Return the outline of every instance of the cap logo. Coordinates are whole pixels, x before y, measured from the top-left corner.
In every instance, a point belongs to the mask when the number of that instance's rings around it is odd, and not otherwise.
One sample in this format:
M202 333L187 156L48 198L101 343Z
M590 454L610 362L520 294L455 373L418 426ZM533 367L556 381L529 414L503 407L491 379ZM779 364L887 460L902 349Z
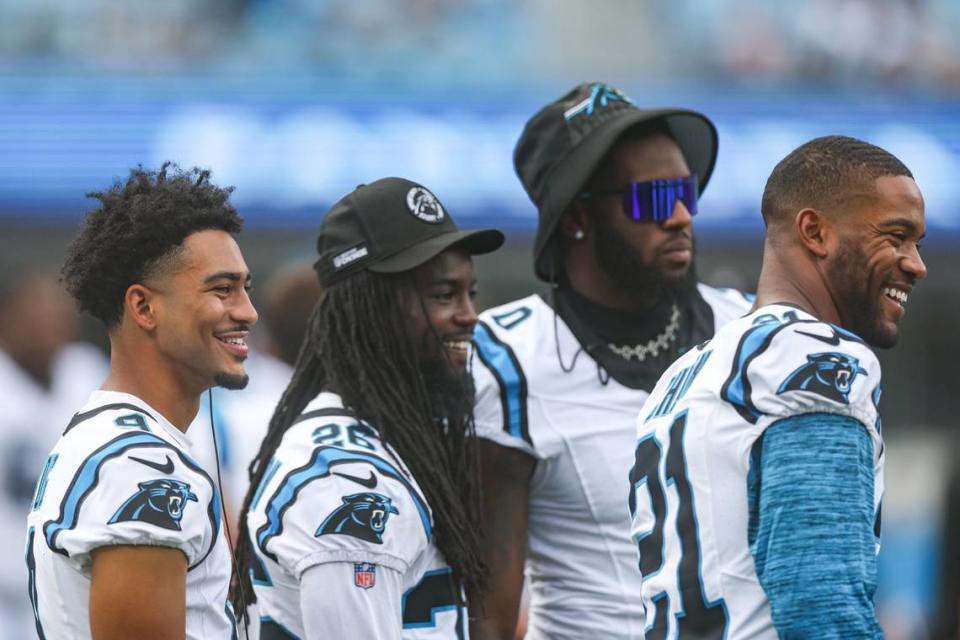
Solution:
M430 224L438 224L443 222L445 215L443 208L435 196L425 188L417 186L410 189L406 196L406 203L410 212L419 219Z
M632 101L617 89L605 84L599 83L591 84L590 95L564 112L564 117L568 121L581 114L592 115L599 109L607 106L613 102L618 102L633 105Z
M340 270L360 259L368 255L368 250L366 246L360 245L351 248L333 257L332 261L335 269Z

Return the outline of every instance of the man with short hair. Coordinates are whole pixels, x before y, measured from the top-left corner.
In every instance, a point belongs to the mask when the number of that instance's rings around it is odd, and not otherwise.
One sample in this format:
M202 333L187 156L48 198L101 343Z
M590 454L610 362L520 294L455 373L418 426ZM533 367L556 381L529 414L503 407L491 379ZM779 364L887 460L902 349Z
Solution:
M749 310L749 302L739 293L714 289L696 282L692 225L698 198L710 179L717 153L717 132L706 116L686 109L642 109L609 84L585 83L543 108L527 123L514 154L517 173L540 214L534 251L536 275L551 285L550 295L528 297L484 312L475 334L477 353L473 368L477 392L475 412L484 486L485 552L491 570L490 589L474 599L472 634L475 638L514 638L526 562L530 594L530 621L527 638L643 638L644 618L635 550L620 489L632 462L636 415L663 370L679 355L711 336L718 327Z
M236 639L238 633L227 598L231 569L230 550L222 531L221 506L214 482L193 459L185 431L197 413L202 392L215 385L238 389L246 385L246 335L258 318L248 296L251 277L234 237L243 223L228 200L231 190L213 186L206 171L182 171L167 163L156 173L137 168L107 191L91 194L100 201L71 245L62 270L63 281L82 309L102 321L110 333L110 375L68 425L43 467L28 520L27 553L30 597L39 638L153 639Z
M663 375L640 414L629 500L644 582L640 595L647 613L647 638L883 638L874 610L884 455L879 412L880 364L870 347L890 348L896 343L905 305L916 282L927 275L919 250L925 230L923 200L909 170L895 157L874 145L845 136L826 136L799 146L774 168L763 193L762 212L767 230L756 308L680 358Z
M317 268L323 292L314 310L292 379L273 416L267 435L251 468L251 486L241 512L240 582L234 601L253 587L261 616L261 638L458 639L466 635L465 592L482 586L484 571L479 548L479 502L469 379L465 371L477 318L472 301L476 285L471 255L494 251L504 240L496 230L460 231L438 199L426 187L402 178L386 178L359 187L333 206L320 226Z

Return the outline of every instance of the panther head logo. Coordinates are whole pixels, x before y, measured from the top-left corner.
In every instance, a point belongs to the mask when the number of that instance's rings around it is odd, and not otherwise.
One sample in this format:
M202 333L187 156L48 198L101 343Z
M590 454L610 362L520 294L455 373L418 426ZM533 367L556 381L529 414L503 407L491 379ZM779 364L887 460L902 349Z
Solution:
M857 375L869 373L859 365L858 359L842 353L826 352L807 355L808 362L790 374L778 390L778 394L796 390L811 391L832 400L845 404L849 403L848 396Z
M174 479L159 479L140 482L136 493L125 501L107 524L128 521L138 521L147 522L168 529L181 531L180 523L187 501L198 501L198 497L191 492L189 484Z
M342 496L342 504L327 517L316 531L315 536L330 534L339 534L350 535L373 543L382 544L382 537L390 514L399 514L391 499L381 494L368 492Z

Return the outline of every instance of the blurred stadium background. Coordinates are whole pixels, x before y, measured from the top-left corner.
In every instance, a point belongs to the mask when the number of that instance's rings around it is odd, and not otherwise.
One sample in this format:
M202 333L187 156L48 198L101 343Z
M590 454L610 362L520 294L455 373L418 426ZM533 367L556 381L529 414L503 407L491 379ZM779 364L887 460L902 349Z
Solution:
M236 185L234 201L248 222L240 242L258 281L313 252L313 236L328 205L361 182L398 174L430 185L463 227L496 226L508 232L509 244L498 256L478 260L483 306L541 289L532 276L530 248L536 217L513 172L510 154L524 122L538 108L584 79L611 81L640 104L695 107L714 119L720 131L720 158L696 221L701 277L712 284L753 290L759 270L762 230L758 211L763 182L778 159L808 138L833 132L861 137L891 150L911 167L927 200L928 237L924 250L931 276L911 297L899 348L880 354L885 366L884 423L888 461L879 600L888 638L925 638L932 634L944 568L956 562L960 539L942 549L948 479L959 469L955 423L960 409L955 364L960 354L960 289L952 277L960 271L960 5L952 0L480 0L174 0L156 3L103 0L0 0L0 263L56 270L72 232L90 204L83 193L106 186L139 162L153 169L166 159L213 169L215 182ZM80 336L103 346L102 330L81 321ZM10 452L0 457L0 478L10 476ZM22 541L3 541L11 550Z

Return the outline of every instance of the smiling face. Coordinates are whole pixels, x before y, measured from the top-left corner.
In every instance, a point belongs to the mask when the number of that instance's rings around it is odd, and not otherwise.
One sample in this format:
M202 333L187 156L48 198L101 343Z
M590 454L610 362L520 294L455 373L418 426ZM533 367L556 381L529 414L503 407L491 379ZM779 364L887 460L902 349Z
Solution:
M670 218L661 222L631 220L624 211L621 197L612 196L593 199L595 231L592 237L595 259L602 270L618 289L634 292L644 297L655 296L662 287L670 288L687 279L693 263L693 244L692 217L684 204L678 198ZM690 176L690 170L678 145L666 135L657 134L638 138L626 138L616 144L587 187L588 190L603 191L627 188L630 183Z
M158 349L173 366L183 384L201 391L215 385L235 389L242 388L248 383L244 365L248 352L246 340L250 328L258 319L249 297L250 273L233 236L220 230L207 230L190 234L184 241L181 252L168 274L159 276L151 288L156 294L156 338Z
M446 368L448 362L458 373L463 371L469 358L473 331L478 319L473 304L476 282L471 256L464 251L450 248L414 270L413 275L416 295L412 296L410 313L413 320L413 335L426 369L433 371ZM439 344L434 336L439 336Z
M875 192L856 198L847 210L836 216L837 235L827 267L828 287L840 314L842 325L875 347L888 348L896 344L899 334L899 324L905 312L904 306L916 282L926 276L926 268L919 253L920 241L925 234L924 205L919 189L913 179L905 176L885 176L874 180Z

